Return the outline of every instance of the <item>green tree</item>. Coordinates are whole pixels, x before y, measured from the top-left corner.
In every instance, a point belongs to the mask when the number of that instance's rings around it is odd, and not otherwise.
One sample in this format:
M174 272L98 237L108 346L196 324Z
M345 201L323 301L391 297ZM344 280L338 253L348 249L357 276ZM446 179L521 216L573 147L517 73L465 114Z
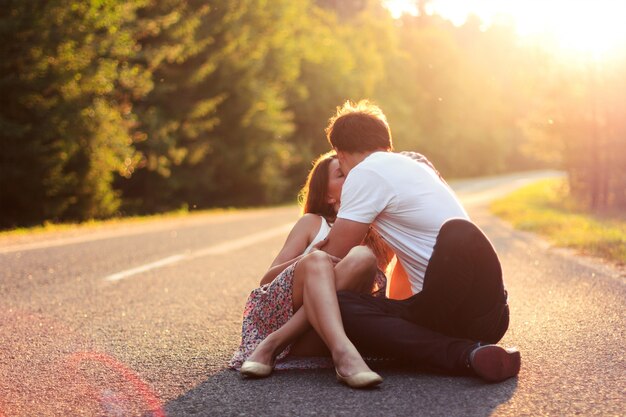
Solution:
M437 16L404 16L397 27L398 37L396 51L387 65L388 76L379 93L391 110L389 115L397 149L419 150L431 158L445 175L458 176L484 175L505 170L523 146L523 131L515 125L524 101L524 97L515 87L521 84L520 52L516 47L513 33L510 28L494 26L486 30L479 28L483 24L474 17L459 28Z
M626 104L623 96L626 86L626 60L624 56L618 56L613 59L601 62L590 59L574 62L552 61L541 94L542 100L529 122L534 136L534 149L558 155L562 167L567 171L570 193L580 201L583 206L593 211L622 210L626 207L626 176L624 168L626 164L626 123L623 116L626 112Z
M130 176L139 158L132 145L135 139L131 133L134 120L131 103L151 88L149 74L142 67L129 62L137 47L125 25L133 19L136 3L115 0L67 1L54 0L25 2L4 0L0 13L0 31L4 40L0 54L0 86L2 105L0 111L0 136L2 151L0 157L2 205L1 225L7 226L40 222L45 219L84 219L109 216L116 212L121 200L111 186L114 173Z
M286 100L286 91L295 81L299 72L302 21L307 14L307 2L277 1L268 8L264 1L235 2L221 1L212 2L172 0L168 2L151 2L138 12L144 27L149 29L137 33L137 38L142 47L141 57L154 72L155 88L148 97L137 105L146 139L138 147L145 156L142 169L128 181L120 180L117 185L124 191L130 210L155 211L186 205L190 207L204 207L233 204L257 204L282 201L288 183L283 176L290 157L288 139L293 127Z
M318 7L311 7L301 46L304 53L302 58L300 75L297 82L289 92L288 104L294 116L295 130L290 141L294 145L288 177L292 180L290 189L292 195L302 185L312 160L318 155L330 149L324 132L328 119L337 107L347 100L358 100L364 98L376 98L376 90L386 77L385 61L388 47L387 41L391 42L394 37L394 29L390 17L377 2L354 1L348 2L317 1Z

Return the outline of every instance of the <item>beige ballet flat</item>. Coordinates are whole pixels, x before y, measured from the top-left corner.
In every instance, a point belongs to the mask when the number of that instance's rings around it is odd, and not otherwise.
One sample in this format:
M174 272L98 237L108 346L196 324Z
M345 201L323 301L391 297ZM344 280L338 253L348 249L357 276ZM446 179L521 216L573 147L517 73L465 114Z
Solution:
M249 377L258 378L263 378L269 376L273 371L273 366L268 365L257 362L249 361L245 361L242 365L240 369L241 374Z
M338 381L342 383L347 385L352 388L367 388L375 386L383 382L382 377L378 374L372 371L360 372L350 376L342 376L336 369L336 376Z

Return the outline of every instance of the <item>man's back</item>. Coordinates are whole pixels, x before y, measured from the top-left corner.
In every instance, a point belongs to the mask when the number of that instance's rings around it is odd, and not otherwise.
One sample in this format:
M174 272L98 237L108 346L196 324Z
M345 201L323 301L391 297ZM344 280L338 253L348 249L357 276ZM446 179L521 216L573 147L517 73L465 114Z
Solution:
M408 273L413 293L421 292L425 270L439 231L444 222L452 218L469 218L459 201L448 187L428 165L413 160L409 157L389 152L374 152L351 170L344 185L338 217L363 223L371 223L392 248Z

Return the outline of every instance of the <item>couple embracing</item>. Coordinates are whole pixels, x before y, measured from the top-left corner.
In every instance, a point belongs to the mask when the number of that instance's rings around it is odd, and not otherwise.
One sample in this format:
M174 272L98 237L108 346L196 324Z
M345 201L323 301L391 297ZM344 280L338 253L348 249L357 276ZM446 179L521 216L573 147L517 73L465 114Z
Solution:
M475 226L454 194L432 165L418 153L401 154L392 152L392 139L387 121L381 109L365 100L355 104L347 102L330 120L326 133L333 150L316 160L301 194L303 216L296 222L283 247L256 289L249 296L244 313L241 345L229 364L248 377L266 377L272 373L275 363L288 355L315 356L329 352L335 366L337 379L354 389L379 385L383 378L368 367L363 357L391 358L407 364L456 375L474 375L490 382L498 382L518 374L520 367L520 352L496 345L509 327L509 310L498 257L486 236ZM394 254L406 274L409 292L403 300L385 297L387 281L384 272Z

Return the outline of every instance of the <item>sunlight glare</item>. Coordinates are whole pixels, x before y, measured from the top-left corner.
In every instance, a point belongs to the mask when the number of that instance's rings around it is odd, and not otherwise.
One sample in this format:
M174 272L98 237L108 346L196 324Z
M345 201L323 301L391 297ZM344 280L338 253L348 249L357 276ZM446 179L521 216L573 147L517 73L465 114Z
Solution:
M489 25L495 22L508 22L513 24L519 36L523 39L550 44L566 53L583 54L595 59L604 58L620 50L626 50L626 24L622 23L626 15L626 1L602 0L589 1L585 0L528 0L524 1L508 0L432 0L427 3L429 9L458 25L462 25L470 14L475 14ZM416 1L406 0L387 0L383 2L394 17L399 17L402 13L417 14Z
M393 18L398 18L404 13L415 15L417 14L417 8L416 1L408 0L383 0L383 5L388 9L391 14Z
M587 2L567 0L554 1L537 3L535 7L529 7L527 3L511 2L509 14L514 21L519 35L523 37L535 37L539 39L554 41L555 45L567 52L586 54L597 58L604 56L612 52L626 41L626 26L621 22L626 14L626 2L603 1Z

